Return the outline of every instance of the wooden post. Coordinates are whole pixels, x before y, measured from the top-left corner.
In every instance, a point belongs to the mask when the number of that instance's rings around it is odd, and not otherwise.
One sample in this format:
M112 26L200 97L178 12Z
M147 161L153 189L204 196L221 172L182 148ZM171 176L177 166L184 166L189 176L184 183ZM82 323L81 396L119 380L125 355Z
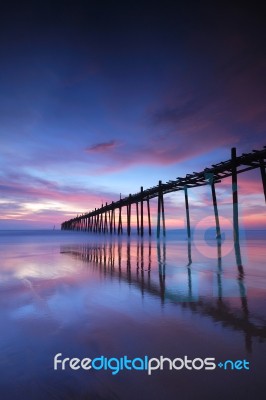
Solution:
M262 158L260 161L260 166L261 176L263 185L265 200L266 203L266 177L265 166L265 162Z
M99 230L99 209L97 210L96 225L96 232L100 231Z
M109 220L110 234L114 233L113 232L113 214L114 210L112 208L111 213L110 215L109 213L110 217Z
M160 224L161 208L161 179L159 182L158 202L157 219L157 238L161 237L160 236Z
M101 209L100 216L100 222L101 220L100 225L100 232L103 232L104 224L104 215L102 210ZM102 207L103 209L103 206Z
M99 214L96 214L95 219L95 232L99 231L98 230L98 224L99 218Z
M122 219L121 210L121 206L119 206L119 215L118 230L118 235L121 234L122 234Z
M115 209L112 211L114 212L113 215L113 232L116 233L116 220L115 213Z
M143 218L143 188L141 185L141 236L142 238L144 233Z
M188 186L184 185L185 200L186 214L187 228L187 232L188 240L192 239L191 238L190 220L189 209L188 198L187 187Z
M97 215L95 214L94 217L94 223L93 232L97 232ZM96 209L95 207L95 212L96 214Z
M161 205L162 213L163 229L163 236L165 237L166 232L165 227L165 219L164 204L164 200L163 193L161 190Z
M99 232L102 232L103 230L103 213L102 208L103 210L103 205L102 203L100 214L100 219Z
M232 186L233 206L233 224L234 236L234 240L237 244L239 241L239 231L238 210L238 196L237 175L236 154L236 148L232 148L231 150L232 170Z
M123 234L123 230L122 219L122 206L121 208L121 234Z
M129 206L127 203L126 207L127 217L127 235L130 236L130 229L129 214Z
M104 233L108 232L108 228L107 215L107 211L105 211L104 220ZM107 207L107 201L105 206Z
M131 199L129 203L127 206L127 233L129 237L131 233ZM129 194L130 199L131 198L131 194Z
M101 209L100 214L100 227L99 232L102 232L103 228L103 213ZM102 207L103 209L103 204Z
M109 228L109 232L110 232L111 218L111 212L109 209L108 214L108 218Z
M114 208L111 209L110 224L110 233L113 234L111 233L115 232L114 227L115 223L114 216ZM113 206L113 200L112 202L112 208Z
M148 220L149 232L149 236L151 236L151 222L150 213L150 209L149 198L147 198L147 204Z
M137 233L139 236L140 231L139 226L139 214L138 201L136 204L136 210L137 224Z
M216 238L219 239L221 238L221 234L220 227L219 218L217 202L216 196L215 185L213 181L211 184L212 195L214 211L216 227Z
M105 210L104 217L104 233L108 232L107 217L107 213Z

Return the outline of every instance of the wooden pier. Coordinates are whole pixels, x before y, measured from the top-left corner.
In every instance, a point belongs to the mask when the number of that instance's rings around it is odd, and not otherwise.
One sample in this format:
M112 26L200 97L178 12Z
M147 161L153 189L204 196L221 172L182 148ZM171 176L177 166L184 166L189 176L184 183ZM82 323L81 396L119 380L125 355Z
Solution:
M88 213L80 215L61 224L61 229L66 230L89 231L87 232L118 234L123 234L122 209L126 208L126 219L127 223L126 230L128 236L131 236L131 226L132 206L135 204L137 225L137 234L144 237L144 205L146 204L148 223L147 232L150 237L152 233L150 210L150 200L154 198L158 199L157 218L157 237L159 238L162 233L165 237L165 224L164 195L170 193L182 190L184 191L187 228L187 238L191 239L191 229L189 209L189 200L188 193L191 188L202 186L209 185L211 190L216 227L217 239L221 235L220 228L218 208L215 186L225 178L231 177L232 181L232 196L234 237L235 243L239 242L238 192L237 175L255 169L259 169L260 171L265 199L266 202L266 146L261 150L254 150L250 153L237 156L235 147L231 149L231 159L214 165L199 172L195 172L188 174L183 178L178 177L165 183L160 182L156 186L146 189L141 188L140 192L129 195L115 202L103 205Z

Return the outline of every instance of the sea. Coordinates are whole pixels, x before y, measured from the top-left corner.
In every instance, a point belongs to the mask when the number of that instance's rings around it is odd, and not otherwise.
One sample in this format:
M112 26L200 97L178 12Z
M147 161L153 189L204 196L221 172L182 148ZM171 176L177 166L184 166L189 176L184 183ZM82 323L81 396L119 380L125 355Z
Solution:
M18 231L0 231L0 400L12 400L89 399L93 400L178 399L266 399L266 231L246 231L240 238L240 243L235 243L231 232L224 232L220 241L213 231L199 232L188 241L184 231L170 231L162 238L132 236L53 230L22 230Z

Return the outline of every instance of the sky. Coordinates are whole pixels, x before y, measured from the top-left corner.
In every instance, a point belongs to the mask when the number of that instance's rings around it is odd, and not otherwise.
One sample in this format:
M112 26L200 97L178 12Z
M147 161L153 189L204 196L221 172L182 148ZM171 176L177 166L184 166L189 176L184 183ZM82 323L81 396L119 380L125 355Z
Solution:
M94 1L40 1L1 2L0 11L0 229L51 229L54 225L59 229L62 222L126 195L138 192L141 185L145 188L204 168L230 158L230 147L236 147L238 155L266 146L266 88L265 21L258 5L220 5L216 2ZM266 218L263 192L260 174L258 170L239 175L239 195L241 226L254 229L265 229ZM196 225L208 218L213 218L210 190L206 188L189 190L192 223ZM179 192L165 196L167 227L185 227L184 194ZM232 215L230 178L217 186L217 196L221 217L229 225ZM151 203L153 223L156 218L156 200Z

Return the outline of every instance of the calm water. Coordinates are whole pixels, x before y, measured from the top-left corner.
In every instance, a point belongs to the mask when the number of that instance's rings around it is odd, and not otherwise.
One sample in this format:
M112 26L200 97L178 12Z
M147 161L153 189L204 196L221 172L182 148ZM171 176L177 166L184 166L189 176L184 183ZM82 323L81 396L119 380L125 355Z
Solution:
M261 399L265 399L266 347L266 265L265 232L250 233L241 243L241 253L235 249L231 240L225 240L221 247L217 246L216 240L206 237L193 240L190 247L181 235L170 234L165 241L113 238L76 232L42 231L1 231L0 236L0 305L1 309L0 324L0 400L37 399L211 399ZM94 358L102 355L106 357L156 357L183 358L186 354L190 359L214 357L217 363L229 359L250 361L250 370L225 370L218 367L214 371L198 370L156 370L149 376L146 371L124 370L115 375L109 370L53 370L53 358L58 353L62 353L63 357Z

